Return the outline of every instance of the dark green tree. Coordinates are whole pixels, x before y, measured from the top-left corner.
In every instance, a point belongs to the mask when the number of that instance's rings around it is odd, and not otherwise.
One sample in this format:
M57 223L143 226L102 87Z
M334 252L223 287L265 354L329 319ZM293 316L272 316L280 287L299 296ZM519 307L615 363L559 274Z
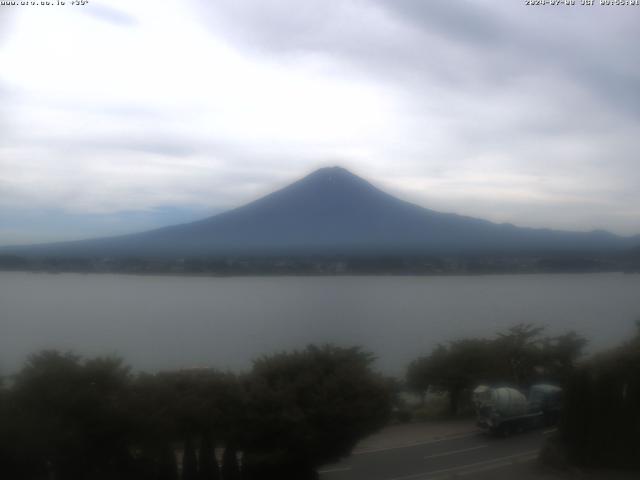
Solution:
M178 480L178 472L174 444L179 436L177 422L175 418L176 402L172 386L160 375L141 374L135 378L130 389L130 397L129 404L130 416L134 421L134 427L131 442L138 454L138 461L146 479Z
M211 436L207 431L202 435L198 457L198 475L199 480L219 480L220 477L219 468L215 454L215 446L211 440Z
M310 346L304 350L264 357L256 361L246 381L249 400L243 446L243 473L248 478L273 478L302 480L315 477L316 468L323 463L334 461L349 453L358 440L382 427L389 418L391 399L388 383L371 369L373 357L357 348L322 347Z
M160 443L152 456L152 463L153 467L150 471L151 476L150 478L154 480L178 480L178 469L175 452L172 446L167 442Z
M543 341L542 334L546 328L527 323L522 324L518 324L510 328L505 332L499 333L495 345L496 353L499 354L502 360L499 365L504 369L504 373L510 372L504 378L514 385L522 387L529 386L535 377L536 367L541 366L544 361L542 357L541 348Z
M191 454L195 446L193 442L200 439L202 449L206 438L210 439L215 432L216 438L233 439L241 429L241 415L244 410L243 401L243 392L236 376L211 369L195 369L172 372L165 372L152 375L141 375L134 383L136 417L139 423L137 445L151 463L173 445L185 445L183 475L192 476L198 469ZM205 471L197 473L200 477L219 473L212 450L207 461L207 456L201 457ZM206 463L211 461L211 469Z
M14 407L11 412L20 427L20 449L37 471L46 471L47 475L71 480L94 478L129 478L133 473L133 461L128 446L130 426L126 408L129 371L119 359L106 358L83 361L76 355L47 351L30 357L26 364L16 376L12 392Z
M488 381L494 377L497 363L496 354L492 347L492 343L482 339L462 339L446 345L438 345L430 355L418 359L411 363L407 372L407 384L412 390L422 393L429 390L445 392L449 395L450 414L456 415L459 409L461 396L480 381Z
M197 467L198 463L195 449L192 438L188 435L184 443L184 445L182 468L182 480L198 480L198 472Z
M561 441L571 461L582 466L632 468L640 471L640 378L640 324L635 337L619 347L593 357L573 371L565 387L565 402L561 427Z
M237 454L238 454L237 450L233 444L228 444L224 450L222 462L222 476L223 480L237 480L241 478L240 471L238 464Z
M554 337L547 337L543 340L541 350L543 373L545 379L561 383L565 381L575 368L579 359L583 356L587 341L585 338L573 331Z

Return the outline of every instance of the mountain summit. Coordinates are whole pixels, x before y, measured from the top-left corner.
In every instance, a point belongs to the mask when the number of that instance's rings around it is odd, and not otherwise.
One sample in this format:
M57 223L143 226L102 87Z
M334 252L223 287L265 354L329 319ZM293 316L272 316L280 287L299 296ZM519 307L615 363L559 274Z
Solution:
M318 170L284 188L246 205L200 221L124 236L81 241L10 248L13 253L56 256L94 256L115 257L119 256L172 257L231 255L312 255L341 254L414 254L515 253L561 251L606 251L627 248L639 242L637 238L623 238L604 232L566 232L543 229L519 228L509 224L496 224L488 221L430 210L395 198L341 167L331 167Z

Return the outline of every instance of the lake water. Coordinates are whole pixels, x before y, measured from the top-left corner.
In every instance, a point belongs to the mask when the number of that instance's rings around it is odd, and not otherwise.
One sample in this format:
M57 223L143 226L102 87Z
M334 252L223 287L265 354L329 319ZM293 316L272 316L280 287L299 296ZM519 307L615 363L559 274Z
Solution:
M634 320L640 318L640 275L608 274L578 275L532 275L421 277L282 277L222 278L194 277L16 273L0 271L0 373L14 372L29 353L45 348L70 349L85 355L118 354L136 369L151 370L199 366L238 370L249 367L253 358L266 353L302 347L309 343L333 342L342 345L361 345L378 356L377 367L386 373L401 374L409 360L428 352L435 344L463 336L489 335L521 321L546 325L553 334L573 329L589 338L592 351L614 345L634 333Z

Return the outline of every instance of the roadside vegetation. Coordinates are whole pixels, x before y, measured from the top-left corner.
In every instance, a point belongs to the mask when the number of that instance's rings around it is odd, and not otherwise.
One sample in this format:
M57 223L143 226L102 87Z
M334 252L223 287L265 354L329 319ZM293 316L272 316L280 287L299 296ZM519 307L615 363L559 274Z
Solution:
M406 372L406 385L423 399L421 404L402 410L398 416L403 420L421 420L425 415L462 416L472 414L471 393L477 385L510 386L525 392L536 383L551 383L562 387L564 393L558 432L543 448L541 458L545 464L566 469L583 468L618 468L640 470L640 321L638 321L635 337L616 348L585 358L584 351L587 341L573 331L557 336L545 336L544 328L529 324L517 325L488 339L468 338L437 346L431 353L412 362Z
M470 402L472 389L480 384L506 385L524 389L540 381L560 384L567 380L584 351L588 341L573 331L559 336L546 336L544 328L530 324L518 324L492 338L466 338L439 345L428 355L418 358L409 365L406 374L407 387L425 400L418 410L434 406L442 410L443 397L448 400L447 415L452 416L473 413Z

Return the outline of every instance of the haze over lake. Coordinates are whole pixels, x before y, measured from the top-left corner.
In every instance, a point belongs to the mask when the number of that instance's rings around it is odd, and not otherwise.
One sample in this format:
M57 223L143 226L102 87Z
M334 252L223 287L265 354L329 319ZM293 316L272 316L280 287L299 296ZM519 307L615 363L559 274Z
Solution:
M194 277L16 273L0 271L0 373L15 371L28 354L44 348L70 349L85 355L114 354L121 356L136 369L151 370L205 366L237 370L249 367L252 358L284 349L303 347L309 343L333 342L342 345L358 344L378 355L377 367L387 374L401 374L410 360L429 351L435 344L463 336L489 336L518 322L532 322L548 325L550 334L573 329L589 338L591 351L615 345L633 332L633 321L640 317L640 275L608 274L576 275L532 275L421 277Z

